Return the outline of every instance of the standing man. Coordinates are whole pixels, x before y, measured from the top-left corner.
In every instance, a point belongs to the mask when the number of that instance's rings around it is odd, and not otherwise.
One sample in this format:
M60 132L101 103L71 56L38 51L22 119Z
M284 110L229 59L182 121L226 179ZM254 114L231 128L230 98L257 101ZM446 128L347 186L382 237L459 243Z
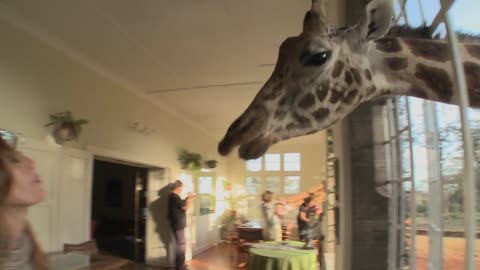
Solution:
M169 209L168 214L169 219L171 228L174 234L176 242L176 247L175 266L175 270L183 270L188 269L185 265L185 253L186 247L185 238L186 216L186 212L189 206L191 198L193 198L194 193L189 193L186 199L184 200L181 199L180 195L183 189L183 184L179 179L173 183L173 187L172 191L169 195L168 206Z

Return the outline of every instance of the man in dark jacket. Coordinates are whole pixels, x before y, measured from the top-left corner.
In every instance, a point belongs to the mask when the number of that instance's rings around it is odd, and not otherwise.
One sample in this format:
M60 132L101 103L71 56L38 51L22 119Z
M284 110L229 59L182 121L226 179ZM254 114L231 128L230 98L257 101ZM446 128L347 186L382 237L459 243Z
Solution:
M169 201L168 205L169 209L168 214L169 219L171 228L174 234L176 241L176 249L175 266L175 270L183 270L188 268L185 265L185 252L186 248L185 239L186 214L190 201L194 194L189 194L185 200L181 199L180 195L183 189L183 184L179 179L173 183L173 187L172 191L169 195Z

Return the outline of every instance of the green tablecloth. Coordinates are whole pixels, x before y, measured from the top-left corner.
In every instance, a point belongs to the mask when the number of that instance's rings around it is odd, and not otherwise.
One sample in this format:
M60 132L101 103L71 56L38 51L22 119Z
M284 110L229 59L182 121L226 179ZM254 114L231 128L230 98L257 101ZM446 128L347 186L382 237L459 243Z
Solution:
M317 250L310 250L294 249L294 247L302 247L305 243L293 241L286 241L287 245L282 245L283 241L281 242L266 242L262 243L260 248L252 247L250 249L248 268L250 270L317 270ZM271 249L265 246L272 245ZM292 249L288 249L288 247L292 247ZM283 250L280 248L286 248Z

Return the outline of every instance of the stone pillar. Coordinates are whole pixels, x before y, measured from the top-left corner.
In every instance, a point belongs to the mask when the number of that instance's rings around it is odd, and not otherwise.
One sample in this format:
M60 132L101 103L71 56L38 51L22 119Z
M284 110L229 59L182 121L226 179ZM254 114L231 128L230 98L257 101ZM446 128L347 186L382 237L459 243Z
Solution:
M371 101L358 107L352 114L350 121L351 180L352 199L351 197L352 217L352 270L383 270L387 269L388 241L388 199L379 195L376 191L376 169L375 154L379 154L377 149L373 147L374 129L374 119L382 119L374 116L380 112ZM377 128L381 123L376 123Z

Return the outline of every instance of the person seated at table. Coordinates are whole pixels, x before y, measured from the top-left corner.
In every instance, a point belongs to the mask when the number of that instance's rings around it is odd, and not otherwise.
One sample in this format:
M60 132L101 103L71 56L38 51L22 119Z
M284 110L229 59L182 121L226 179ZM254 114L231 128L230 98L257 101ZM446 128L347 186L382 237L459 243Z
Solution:
M34 162L26 156L16 151L0 137L0 269L5 270L44 270L48 269L48 261L35 238L31 227L27 219L27 212L29 207L42 201L45 195L42 186L42 182L36 172Z
M262 209L262 213L264 220L264 228L263 233L265 241L282 241L282 232L280 215L279 210L276 206L273 201L274 196L273 192L269 191L265 191L262 195L263 202L261 207Z

